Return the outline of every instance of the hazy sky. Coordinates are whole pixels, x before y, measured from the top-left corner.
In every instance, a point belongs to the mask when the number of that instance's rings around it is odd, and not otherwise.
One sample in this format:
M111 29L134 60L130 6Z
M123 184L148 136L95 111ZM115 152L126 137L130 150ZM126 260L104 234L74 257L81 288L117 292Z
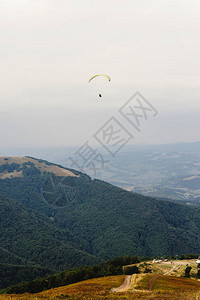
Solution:
M119 114L119 110L136 91L140 92L158 112L157 117L150 116L143 122L141 132L135 134L134 143L160 143L200 141L200 115L200 0L97 0L0 0L0 102L0 139L3 147L12 147L79 146L88 140L92 140L95 133L113 116L130 132L131 125ZM112 78L111 82L106 82L105 78L97 78L89 84L88 79L94 74L106 73ZM99 98L97 93L102 93L103 97Z

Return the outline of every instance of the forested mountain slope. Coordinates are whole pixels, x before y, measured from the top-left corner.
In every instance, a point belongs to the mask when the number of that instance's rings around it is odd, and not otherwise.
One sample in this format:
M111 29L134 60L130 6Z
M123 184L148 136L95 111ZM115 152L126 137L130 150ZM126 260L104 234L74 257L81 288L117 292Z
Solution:
M123 190L100 180L93 180L88 176L82 173L55 165L48 162L31 158L22 159L3 158L0 161L2 175L0 180L1 208L0 224L1 236L1 247L29 261L51 268L64 269L72 265L92 264L99 259L108 259L121 255L137 254L141 256L172 255L184 253L199 253L200 213L199 209L188 207L174 203L158 200Z
M79 240L74 238L68 231L56 228L55 224L51 224L50 219L28 208L17 201L1 197L0 198L0 241L1 247L0 252L3 256L0 262L25 265L36 264L55 270L61 270L76 266L91 264L101 261L100 260L80 249L81 243Z

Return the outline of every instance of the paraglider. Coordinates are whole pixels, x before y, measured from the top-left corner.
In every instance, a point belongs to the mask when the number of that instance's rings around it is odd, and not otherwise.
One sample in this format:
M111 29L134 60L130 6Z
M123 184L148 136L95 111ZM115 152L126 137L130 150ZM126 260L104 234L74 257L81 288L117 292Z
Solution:
M93 79L98 76L102 76L106 77L110 82L111 80L111 79L108 75L102 74L98 74L93 76L89 79L89 82Z
M103 76L109 80L107 81L111 81L111 79L108 75L102 74L99 74L92 76L89 80L90 83L94 78L99 76ZM99 97L102 97L102 95L103 94L99 93Z

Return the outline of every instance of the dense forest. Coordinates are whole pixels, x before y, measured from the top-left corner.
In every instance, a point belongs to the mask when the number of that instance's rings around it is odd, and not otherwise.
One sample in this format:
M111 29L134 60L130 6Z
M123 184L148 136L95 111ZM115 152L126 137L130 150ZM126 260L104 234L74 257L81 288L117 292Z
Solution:
M7 263L27 265L36 264L55 270L62 270L71 267L83 265L94 264L102 261L80 249L82 242L78 239L74 238L67 230L59 229L46 217L29 209L18 202L10 199L0 197L0 243L1 245L0 252L3 256L0 256L0 263Z
M40 277L44 277L53 273L53 271L36 265L34 266L13 265L0 263L0 289L5 288L11 285L14 285L20 282L25 281L30 281Z

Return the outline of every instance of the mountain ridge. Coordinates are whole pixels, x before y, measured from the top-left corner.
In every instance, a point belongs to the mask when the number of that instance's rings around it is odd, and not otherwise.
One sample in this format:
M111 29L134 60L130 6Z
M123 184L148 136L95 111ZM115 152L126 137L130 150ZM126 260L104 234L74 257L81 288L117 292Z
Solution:
M15 160L16 165L12 166L14 160L10 160L11 170L5 157L0 174L6 170L13 171L21 168L23 177L0 178L0 194L2 198L10 198L13 205L21 204L27 218L31 218L29 225L35 220L37 224L34 231L32 227L28 235L30 243L41 239L40 254L37 258L31 248L26 251L19 246L15 252L16 256L21 251L25 253L31 262L34 257L34 263L45 265L48 261L47 256L48 251L57 257L54 261L50 255L51 267L60 270L71 266L94 263L98 260L110 259L117 256L137 254L141 256L171 255L193 253L199 253L200 247L199 239L200 225L200 213L199 209L156 199L129 192L98 179L92 179L86 174L38 159L26 157L25 165L17 166L17 160ZM77 176L58 176L51 172L39 172L38 162L50 166L56 166L71 172ZM4 236L4 248L11 252L13 240ZM19 240L23 240L23 227L27 227L23 223L19 232L14 231ZM45 242L41 237L34 239L37 235L43 227L43 234L49 242ZM15 230L12 218L6 220L7 227ZM69 252L63 262L63 250L67 246ZM1 230L5 230L6 226L2 227L2 221L6 222L3 213L0 220ZM53 232L50 239L48 231ZM54 252L51 251L54 245Z
M23 165L29 166L33 163L36 168L38 168L41 173L42 174L47 173L49 172L54 174L57 176L69 176L76 177L79 175L76 175L72 172L66 169L62 168L57 165L53 164L47 164L47 162L46 161L38 160L35 159L27 156L28 157L9 157L3 156L5 157L0 157L0 170L1 170L0 174L0 178L2 179L18 177L23 177ZM2 166L4 166L3 170L2 171ZM12 171L13 168L13 173Z

